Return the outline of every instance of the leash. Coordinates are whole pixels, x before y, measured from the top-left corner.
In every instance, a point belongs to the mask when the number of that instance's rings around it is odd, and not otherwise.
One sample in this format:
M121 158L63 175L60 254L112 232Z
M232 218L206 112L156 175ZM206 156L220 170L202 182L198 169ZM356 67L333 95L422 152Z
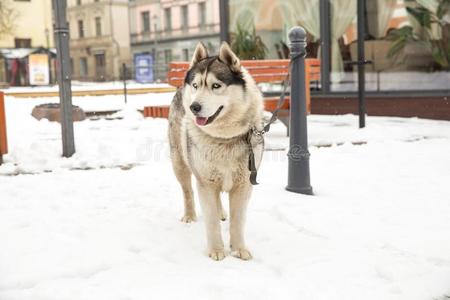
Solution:
M260 139L263 139L265 133L269 132L271 126L278 118L278 114L285 102L285 98L288 85L290 78L290 74L292 65L294 61L300 58L300 53L292 58L289 64L288 68L288 72L283 82L283 87L282 92L278 101L277 106L268 122L263 128L262 130L257 130L256 127L252 127L248 132L246 136L246 141L248 145L249 150L249 154L248 169L250 172L250 176L249 178L252 185L258 185L257 179L257 172L253 147L251 143L252 136L256 136Z

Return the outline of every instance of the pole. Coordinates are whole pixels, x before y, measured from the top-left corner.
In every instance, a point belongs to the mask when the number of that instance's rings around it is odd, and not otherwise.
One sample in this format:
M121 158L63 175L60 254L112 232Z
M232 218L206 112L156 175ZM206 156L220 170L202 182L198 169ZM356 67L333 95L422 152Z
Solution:
M220 0L219 6L220 12L220 37L221 41L225 41L229 43L230 43L229 32L229 1L227 0Z
M320 36L321 58L321 88L323 93L330 93L330 77L331 55L331 23L330 4L329 0L320 0Z
M156 76L157 72L156 68L157 64L157 27L157 18L155 14L154 32L154 48L152 49L153 63L153 70L154 74L153 78L153 82L156 82Z
M6 114L4 102L4 93L0 91L0 166L3 162L3 154L9 153L8 152L7 136L6 119Z
M54 29L57 52L57 59L58 65L57 72L57 76L59 87L60 105L61 121L62 133L63 155L65 157L70 157L75 153L75 149L73 125L72 111L71 86L70 54L69 45L69 32L66 17L66 0L53 0L53 5L55 13L55 29Z
M312 195L312 188L310 184L309 152L308 147L306 109L305 76L306 36L306 32L302 27L296 26L291 29L289 33L291 62L291 93L290 116L290 143L288 155L288 184L286 190L303 194Z
M126 84L127 76L126 78L127 74L126 65L124 62L122 65L122 75L124 87L123 91L124 95L125 104L127 104L127 88Z
M359 122L359 128L365 128L365 116L366 112L365 97L365 63L366 65L364 49L365 31L365 0L358 0L357 5L357 28L358 32L357 34L358 42L357 40L358 56L358 84Z

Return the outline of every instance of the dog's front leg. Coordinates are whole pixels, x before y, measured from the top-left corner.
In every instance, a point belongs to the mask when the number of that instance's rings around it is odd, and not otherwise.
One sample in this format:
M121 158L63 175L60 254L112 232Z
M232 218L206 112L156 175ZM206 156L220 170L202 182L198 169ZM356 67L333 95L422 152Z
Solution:
M220 217L218 203L220 195L220 190L216 186L208 184L203 183L198 180L198 187L200 202L204 217L207 235L209 256L215 260L220 260L224 259L225 255L224 250L224 246L221 234Z
M246 248L244 236L244 228L246 216L246 212L252 189L250 184L245 183L237 186L233 188L230 192L230 244L233 256L240 258L244 260L248 260L252 258L250 251Z

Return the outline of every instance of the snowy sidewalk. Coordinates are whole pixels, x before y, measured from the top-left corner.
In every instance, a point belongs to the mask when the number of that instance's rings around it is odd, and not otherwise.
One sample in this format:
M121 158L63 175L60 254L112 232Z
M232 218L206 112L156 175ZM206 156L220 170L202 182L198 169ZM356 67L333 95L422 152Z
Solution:
M7 99L9 119L10 154L5 157L7 163L0 168L0 299L65 299L321 299L443 299L450 292L450 122L392 118L368 118L368 129L357 130L357 118L353 116L309 116L312 185L316 196L303 196L285 191L287 159L283 151L266 151L249 209L246 237L255 258L247 263L228 256L223 262L212 262L205 254L205 236L202 221L187 225L178 221L182 214L182 197L167 157L166 120L143 119L131 110L123 111L124 119L111 121L84 121L75 125L77 154L69 159L60 158L59 124L36 121L29 116L32 105ZM283 126L278 124L268 138L268 145L281 148L287 145ZM224 239L228 245L228 221L223 225ZM37 174L11 176L25 173Z

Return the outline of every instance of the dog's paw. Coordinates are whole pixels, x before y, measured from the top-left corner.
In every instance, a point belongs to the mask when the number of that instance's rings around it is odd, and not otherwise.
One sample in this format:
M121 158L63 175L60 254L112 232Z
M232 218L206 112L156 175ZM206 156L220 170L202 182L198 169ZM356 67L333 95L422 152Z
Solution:
M211 250L209 253L209 257L214 260L217 261L223 260L225 257L225 252L222 250Z
M184 215L181 219L180 221L184 223L191 223L197 221L197 218L195 214L194 215L188 214L189 215Z
M252 255L251 255L250 251L244 248L240 248L242 249L233 250L231 253L232 256L239 258L243 260L248 260L252 259Z

